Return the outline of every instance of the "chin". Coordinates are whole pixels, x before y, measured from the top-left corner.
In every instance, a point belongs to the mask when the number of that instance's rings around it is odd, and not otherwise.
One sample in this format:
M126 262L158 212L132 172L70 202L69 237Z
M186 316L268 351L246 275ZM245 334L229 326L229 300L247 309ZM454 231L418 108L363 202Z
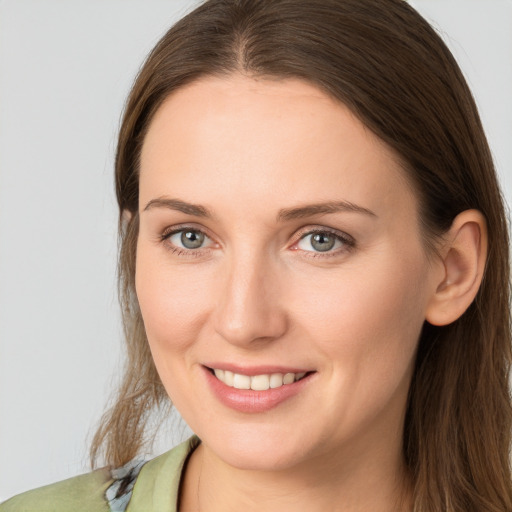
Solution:
M275 471L286 470L300 463L299 455L296 450L289 450L281 448L275 450L275 446L270 447L264 446L248 446L247 444L235 446L231 443L220 448L224 451L216 454L227 464L240 470L259 471Z
M301 437L284 428L275 429L270 425L240 425L241 428L219 428L218 435L210 428L207 436L202 437L198 434L206 446L218 457L231 466L240 469L258 471L266 471L271 470L276 471L288 469L301 463L312 448L309 444L307 438L311 439L308 434L304 439L305 431Z

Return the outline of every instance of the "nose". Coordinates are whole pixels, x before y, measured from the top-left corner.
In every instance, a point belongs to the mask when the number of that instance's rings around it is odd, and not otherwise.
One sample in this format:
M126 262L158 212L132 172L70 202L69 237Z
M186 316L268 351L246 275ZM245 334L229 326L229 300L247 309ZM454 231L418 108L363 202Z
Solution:
M218 276L220 281L218 298L214 314L214 324L216 332L229 343L242 347L255 347L275 340L284 335L288 327L287 316L283 304L278 268L264 257L245 257L241 255L226 263L225 272Z

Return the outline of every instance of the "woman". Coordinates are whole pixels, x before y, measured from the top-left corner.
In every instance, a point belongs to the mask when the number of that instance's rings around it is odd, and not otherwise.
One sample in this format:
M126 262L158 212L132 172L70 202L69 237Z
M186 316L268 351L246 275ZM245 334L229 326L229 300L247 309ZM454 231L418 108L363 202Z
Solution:
M400 0L209 0L176 24L155 47L141 71L129 97L119 137L115 171L121 231L120 279L129 363L116 405L105 417L92 446L93 461L103 449L109 467L22 495L5 503L0 510L228 511L244 507L248 510L512 511L509 456L511 419L507 376L510 359L508 240L506 221L490 153L472 97L454 59L436 34L412 8ZM150 412L165 405L169 397L197 436L145 465L137 462Z

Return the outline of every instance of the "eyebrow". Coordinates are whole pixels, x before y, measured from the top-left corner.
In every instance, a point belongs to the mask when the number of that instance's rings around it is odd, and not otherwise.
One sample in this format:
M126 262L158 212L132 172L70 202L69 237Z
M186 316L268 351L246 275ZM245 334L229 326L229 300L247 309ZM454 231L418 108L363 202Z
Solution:
M377 215L372 211L366 208L347 201L334 201L329 202L306 205L300 207L280 210L277 217L277 221L287 221L316 215L337 213L340 212L350 212L363 214L373 217L377 217Z
M341 212L347 212L358 213L373 217L378 217L374 212L366 208L347 201L332 201L321 203L311 204L293 208L284 209L280 210L277 216L277 221L280 222L303 218L315 215L330 214ZM156 208L165 208L178 211L198 217L209 218L213 218L212 213L205 206L189 203L179 199L173 198L161 197L150 200L145 207L143 211L147 211Z
M210 218L214 216L210 212L205 206L190 203L177 199L162 197L153 199L148 202L143 211L147 211L154 208L165 208L178 211L195 216Z

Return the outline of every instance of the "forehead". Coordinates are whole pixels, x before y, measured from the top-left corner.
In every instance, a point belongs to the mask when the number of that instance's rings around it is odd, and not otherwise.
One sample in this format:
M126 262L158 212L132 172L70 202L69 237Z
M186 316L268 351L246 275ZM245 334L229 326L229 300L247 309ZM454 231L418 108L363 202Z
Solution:
M154 116L142 148L140 186L141 202L159 195L180 193L189 199L206 204L217 198L244 206L273 196L282 208L288 203L307 202L338 199L360 202L372 201L375 206L398 193L410 193L407 181L395 153L359 121L345 105L333 99L313 85L297 79L271 80L234 75L227 77L207 77L179 89L167 98Z

